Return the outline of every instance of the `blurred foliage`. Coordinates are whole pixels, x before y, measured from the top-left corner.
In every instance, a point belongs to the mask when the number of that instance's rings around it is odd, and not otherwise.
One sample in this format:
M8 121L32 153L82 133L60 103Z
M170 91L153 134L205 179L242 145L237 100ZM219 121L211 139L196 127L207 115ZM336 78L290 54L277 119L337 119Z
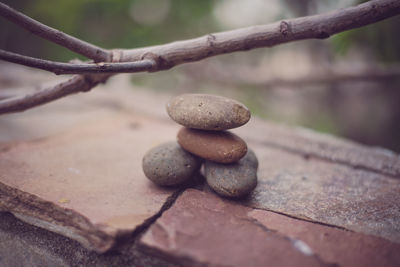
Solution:
M399 84L388 79L387 84L376 83L371 90L373 94L368 95L367 84L352 84L338 83L336 91L323 85L318 88L306 88L283 94L276 94L280 89L267 88L259 90L250 86L229 87L207 81L192 80L179 66L167 72L136 74L131 76L137 91L140 87L170 94L177 94L185 92L214 93L235 98L243 102L249 107L253 114L265 119L306 126L319 131L342 135L369 144L378 144L400 151L400 139L398 135L400 125ZM246 13L237 6L238 0L103 0L2 0L3 2L45 24L92 43L107 48L131 48L161 44L187 38L192 38L211 32L227 29L221 21L228 22L227 18L214 12L220 4L232 1L234 7L231 11L234 18ZM270 61L273 55L280 59L274 62L277 69L284 68L294 59L289 60L281 52L286 49L306 54L317 64L335 64L335 55L345 55L354 56L354 52L363 59L374 64L378 61L393 62L400 62L400 17L395 17L372 25L338 34L324 41L311 40L292 43L269 49L262 49L222 56L209 60L218 60L224 64L255 66L263 65L263 61ZM0 48L6 50L26 55L60 61L67 61L80 56L64 48L35 36L0 17ZM309 0L268 1L267 9L277 8L282 10L282 17L297 17L327 11L353 4L354 0L331 0L327 1ZM257 12L265 23L273 21L278 17L268 17L266 12ZM257 3L250 0L247 4ZM359 93L355 92L358 87Z
M82 39L106 48L130 48L154 45L181 39L193 37L217 30L218 26L213 16L212 10L218 1L214 0L90 0L37 0L33 1L23 0L6 0L5 3L48 25ZM400 61L400 18L396 17L373 25L335 35L330 41L334 52L344 56L351 47L366 46L383 61ZM33 56L66 61L78 56L71 52L58 46L31 35L19 27L0 18L0 48ZM158 12L161 5L168 8L165 18L154 24L144 24L136 21L133 14L137 4L142 6L144 2L148 8L142 16L150 15ZM308 10L315 10L316 0L305 0L299 1L285 0L283 6L292 8L297 15L307 15ZM25 44L29 39L29 47Z
M365 47L375 54L377 59L384 62L396 62L400 61L400 17L398 16L383 21L360 28L344 32L333 36L331 41L334 51L340 55L346 55L350 48Z
M161 2L168 3L166 16L157 24L151 25L141 24L134 20L132 9L135 7L135 3L146 3L142 0L56 0L52 1L44 0L29 1L17 0L9 0L4 2L14 8L50 26L87 41L108 48L130 48L153 45L185 38L194 37L200 34L204 34L213 29L214 24L210 15L213 4L213 0L204 0L200 1L192 0L164 0L154 1L154 6L148 12L155 12ZM77 56L66 50L31 35L20 28L1 18L0 39L0 47L7 50L58 60L68 60ZM29 39L30 48L26 48L26 43L20 40Z

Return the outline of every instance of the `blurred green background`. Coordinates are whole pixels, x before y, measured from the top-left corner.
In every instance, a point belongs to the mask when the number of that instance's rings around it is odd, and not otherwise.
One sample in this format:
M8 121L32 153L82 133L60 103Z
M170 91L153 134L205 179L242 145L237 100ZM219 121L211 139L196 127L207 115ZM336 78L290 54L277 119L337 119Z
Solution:
M400 79L399 75L400 47L400 16L362 28L342 33L325 40L309 40L211 58L197 63L186 64L165 72L131 75L132 90L157 90L176 94L184 92L204 92L224 95L238 99L248 105L252 112L259 117L288 124L299 125L352 139L365 144L385 147L400 152ZM3 2L48 25L105 48L131 48L154 45L198 36L213 32L260 24L266 24L282 19L320 13L361 3L353 0L248 0L201 0L40 0L32 1L10 0ZM65 49L36 37L0 17L0 48L26 55L60 61L66 61L81 57ZM354 73L357 79L344 79L342 73ZM375 78L371 71L377 70L383 74Z

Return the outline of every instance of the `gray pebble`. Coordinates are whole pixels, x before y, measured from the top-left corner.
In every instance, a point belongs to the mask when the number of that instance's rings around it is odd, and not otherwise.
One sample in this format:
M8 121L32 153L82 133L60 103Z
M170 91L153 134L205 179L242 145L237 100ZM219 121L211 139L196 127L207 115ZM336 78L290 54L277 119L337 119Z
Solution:
M185 151L175 142L167 142L152 149L145 154L143 158L142 165L143 170L147 178L148 178L155 183L162 186L172 186L184 183L191 179L201 166L201 160L195 156Z
M170 117L176 122L186 127L205 130L225 130L241 126L248 122L251 116L250 112L246 106L235 100L215 95L201 94L182 94L170 100L167 104L167 111Z
M242 159L235 163L229 164L222 164L209 161L206 161L205 166L205 174L208 185L216 192L220 195L227 197L240 197L248 194L257 186L257 177L258 161L256 156L253 151L249 150L247 153Z

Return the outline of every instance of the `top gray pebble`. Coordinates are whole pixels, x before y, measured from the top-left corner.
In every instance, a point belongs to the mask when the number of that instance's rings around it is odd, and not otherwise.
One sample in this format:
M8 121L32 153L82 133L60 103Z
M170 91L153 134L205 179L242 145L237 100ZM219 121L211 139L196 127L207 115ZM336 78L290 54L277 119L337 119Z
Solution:
M248 122L251 116L249 109L246 106L235 100L215 95L201 94L182 94L171 99L167 104L167 111L170 117L176 122L186 127L205 130L215 130L217 131L235 128L243 125Z

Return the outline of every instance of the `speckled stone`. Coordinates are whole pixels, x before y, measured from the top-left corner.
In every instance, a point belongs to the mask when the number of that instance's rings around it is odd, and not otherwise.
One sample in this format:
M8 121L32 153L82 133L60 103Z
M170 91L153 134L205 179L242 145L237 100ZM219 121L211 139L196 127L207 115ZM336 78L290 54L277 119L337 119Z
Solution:
M206 161L205 166L205 174L208 185L221 196L230 197L240 197L248 194L257 186L257 177L258 161L254 152L249 149L247 153L242 159L235 163L229 164L221 164L209 161Z
M162 186L175 186L186 182L191 179L200 167L201 163L200 159L184 150L175 142L168 142L153 148L144 155L142 163L143 170L147 178L148 178L155 183Z
M170 100L167 104L167 111L170 117L176 122L186 127L205 130L217 130L217 131L235 128L243 125L248 122L251 116L250 112L247 107L237 101L227 98L219 96L204 94L182 94Z
M183 148L191 153L208 160L221 163L231 163L236 162L242 158L247 152L247 145L239 136L227 131L209 131L193 129L183 127L178 133L177 138L178 142Z

